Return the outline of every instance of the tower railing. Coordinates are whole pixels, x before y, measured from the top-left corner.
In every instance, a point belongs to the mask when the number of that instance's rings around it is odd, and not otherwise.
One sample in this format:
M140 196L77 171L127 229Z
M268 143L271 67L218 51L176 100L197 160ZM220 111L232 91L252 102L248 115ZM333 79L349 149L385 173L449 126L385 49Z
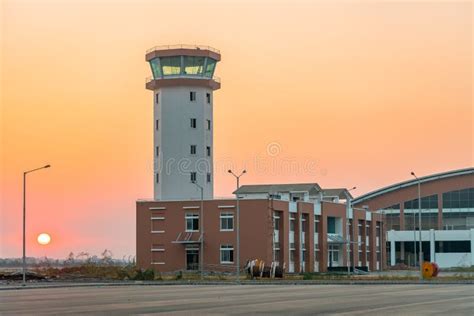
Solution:
M209 46L201 45L191 45L181 44L177 44L175 45L167 45L155 46L151 48L146 51L147 54L154 51L160 50L181 49L191 49L204 50L208 50L218 54L220 54L219 50Z
M212 80L218 83L221 83L221 81L220 77L214 76L211 78L199 75L191 75L182 74L178 75L170 75L164 76L160 78L156 79L157 80L161 80L172 79L180 78L199 79L203 79ZM145 78L146 83L148 83L154 80L155 80L152 76L150 76Z

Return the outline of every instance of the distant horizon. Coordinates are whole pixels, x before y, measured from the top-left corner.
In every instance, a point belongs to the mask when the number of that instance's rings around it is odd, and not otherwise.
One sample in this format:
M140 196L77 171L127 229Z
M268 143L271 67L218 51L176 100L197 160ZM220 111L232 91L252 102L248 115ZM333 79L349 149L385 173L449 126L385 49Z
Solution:
M151 76L150 66L145 62L145 52L153 46L179 43L208 45L220 50L222 57L214 74L221 78L222 86L214 95L214 196L230 197L235 188L235 179L227 174L227 169L248 169L240 184L317 182L322 188L357 187L352 193L356 196L409 179L411 170L419 176L473 167L474 137L472 90L472 3L343 2L273 1L264 0L227 3L211 0L183 4L166 1L137 2L129 0L114 3L111 11L110 1L28 1L6 0L0 7L1 60L0 165L0 257L20 257L22 247L22 172L48 164L52 167L27 175L27 256L60 257L71 249L99 254L106 247L119 257L135 253L135 205L137 200L153 197L153 94L145 88L145 78ZM40 233L51 234L51 243L43 246L35 240Z

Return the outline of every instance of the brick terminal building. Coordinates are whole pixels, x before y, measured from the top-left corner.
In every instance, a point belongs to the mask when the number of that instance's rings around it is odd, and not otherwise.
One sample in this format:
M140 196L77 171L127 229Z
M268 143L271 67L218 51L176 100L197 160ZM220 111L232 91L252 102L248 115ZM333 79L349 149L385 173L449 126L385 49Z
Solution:
M365 210L348 207L346 203L340 203L340 199L344 198L350 200L351 196L346 189L321 190L317 184L291 184L287 185L258 186L243 186L236 192L240 199L240 262L242 267L248 259L259 258L268 263L275 262L285 266L287 272L325 272L332 268L347 266L347 250L349 250L350 266L362 268L366 267L370 270L381 270L384 250L382 216ZM201 211L201 200L173 201L137 201L137 265L142 268L151 268L164 272L183 270L199 270L202 251L205 270L222 271L235 271L236 251L236 199L204 200ZM346 219L349 219L349 239L346 233ZM271 192L264 191L271 186ZM267 198L263 198L261 194L266 194Z

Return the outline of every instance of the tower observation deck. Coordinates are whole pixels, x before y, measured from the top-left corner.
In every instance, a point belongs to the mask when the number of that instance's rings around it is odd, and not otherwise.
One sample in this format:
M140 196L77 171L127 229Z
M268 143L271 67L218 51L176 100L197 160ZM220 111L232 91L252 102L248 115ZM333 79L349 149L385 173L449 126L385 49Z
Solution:
M220 81L214 74L217 63L221 58L220 51L207 46L174 45L154 47L146 52L146 61L150 64L152 75L146 82L146 89L153 91L154 133L154 200L169 200L200 199L200 192L194 182L203 187L204 198L208 199L213 198L213 91L220 88Z

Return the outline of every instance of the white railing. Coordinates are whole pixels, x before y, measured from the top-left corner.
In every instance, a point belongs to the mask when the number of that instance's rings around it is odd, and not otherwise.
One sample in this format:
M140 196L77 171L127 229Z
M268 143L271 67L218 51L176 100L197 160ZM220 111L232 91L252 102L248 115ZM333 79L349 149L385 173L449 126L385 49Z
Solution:
M181 74L179 75L171 75L165 76L155 79L151 76L145 78L146 83L148 83L154 80L160 80L173 79L180 78L199 79L203 79L212 80L218 83L221 83L221 79L219 77L215 76L212 77L212 78L204 76L194 75L189 75Z
M218 54L220 54L219 50L209 46L203 45L191 45L181 44L177 44L175 45L165 45L155 46L151 48L146 51L147 54L154 51L166 50L177 49L187 49L204 50L208 50Z

